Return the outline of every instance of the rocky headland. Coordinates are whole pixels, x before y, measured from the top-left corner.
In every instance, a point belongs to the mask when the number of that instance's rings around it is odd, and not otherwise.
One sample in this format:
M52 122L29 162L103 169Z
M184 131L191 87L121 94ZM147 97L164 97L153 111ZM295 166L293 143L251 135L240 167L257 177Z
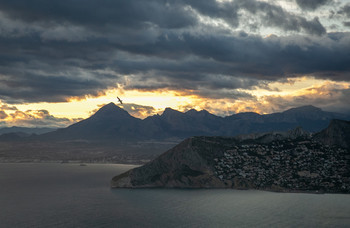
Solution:
M288 192L317 192L350 193L350 144L349 137L350 121L333 120L327 128L320 132L312 135L298 128L288 132L279 132L263 134L256 134L234 137L192 137L185 140L176 146L145 165L131 170L113 178L111 182L111 188L218 188L255 189Z

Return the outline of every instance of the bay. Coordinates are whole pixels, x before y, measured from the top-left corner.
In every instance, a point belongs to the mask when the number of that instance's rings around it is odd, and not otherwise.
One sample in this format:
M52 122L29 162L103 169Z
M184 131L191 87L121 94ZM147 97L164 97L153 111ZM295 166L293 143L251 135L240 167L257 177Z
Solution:
M334 194L279 193L250 190L246 191L213 189L207 190L154 189L110 189L109 184L111 178L136 166L131 165L109 164L88 164L82 167L78 164L36 163L2 163L0 167L0 227L146 227L350 227L350 195Z

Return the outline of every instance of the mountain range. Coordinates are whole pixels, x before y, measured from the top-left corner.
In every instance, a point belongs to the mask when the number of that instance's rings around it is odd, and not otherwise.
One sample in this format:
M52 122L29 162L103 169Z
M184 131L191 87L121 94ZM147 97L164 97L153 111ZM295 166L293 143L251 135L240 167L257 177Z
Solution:
M183 113L167 107L162 114L148 117L145 119L139 119L132 116L126 111L113 103L109 103L98 110L95 114L88 118L66 128L44 134L38 137L43 140L76 140L81 139L86 140L119 141L162 140L174 138L181 139L193 136L234 136L243 134L258 133L276 131L286 131L297 127L301 127L308 132L316 132L326 127L332 119L338 119L349 120L350 116L338 113L326 112L318 108L311 106L306 106L290 109L285 112L262 115L255 113L241 113L223 117L214 115L205 110L197 111L193 109Z
M136 163L143 164L171 148L186 138L194 136L219 136L230 137L238 135L242 138L253 140L268 132L261 140L268 141L272 139L283 137L285 131L290 131L294 134L316 132L324 128L334 119L349 120L349 115L322 111L321 109L311 106L305 106L288 110L283 112L264 115L253 113L241 113L223 117L214 115L204 110L200 111L192 110L181 112L168 108L160 115L156 115L141 119L133 117L126 111L113 103L109 103L101 108L94 114L88 118L65 128L60 129L38 135L18 132L14 127L15 132L0 135L0 162L37 161L70 161L87 162ZM333 141L338 139L333 137ZM295 130L296 127L302 127Z

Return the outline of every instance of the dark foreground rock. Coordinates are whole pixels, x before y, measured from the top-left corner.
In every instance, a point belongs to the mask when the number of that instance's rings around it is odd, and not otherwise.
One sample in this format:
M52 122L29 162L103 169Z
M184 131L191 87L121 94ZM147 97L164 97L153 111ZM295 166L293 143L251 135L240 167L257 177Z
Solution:
M271 133L264 135L256 135L232 138L216 137L194 137L187 139L175 147L144 166L133 169L112 179L111 188L147 188L151 187L174 188L220 188L253 189L293 192L307 191L341 193L350 193L350 153L347 142L328 140L324 133L312 137L300 129L285 133ZM337 137L337 134L342 134L341 138L348 139L344 134L349 127L348 122L333 121L329 127L332 137Z

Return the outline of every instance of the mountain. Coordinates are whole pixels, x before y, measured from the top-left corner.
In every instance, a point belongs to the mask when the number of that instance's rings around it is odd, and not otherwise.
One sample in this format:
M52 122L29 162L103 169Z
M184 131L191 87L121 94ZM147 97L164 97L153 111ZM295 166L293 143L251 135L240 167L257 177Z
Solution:
M225 145L220 139L214 143L202 141L197 137L187 139L172 149L158 157L158 158L149 163L148 163L141 167L133 169L112 179L112 187L142 188L149 187L181 187L185 188L190 187L198 188L215 186L216 187L225 187L217 177L214 176L211 162L214 158L215 154L211 152L214 148L216 149ZM224 153L219 148L216 153Z
M346 148L350 148L350 121L348 121L333 119L327 128L316 134L315 133L314 139L323 143L331 146L336 145Z
M225 136L263 132L278 131L284 131L288 130L293 129L299 126L307 131L311 132L315 132L319 131L327 126L332 119L340 119L349 120L350 116L343 114L322 111L321 109L309 105L290 109L280 113L276 113L261 115L254 113L243 113L235 114L231 116L225 117L227 129L224 128Z
M184 113L167 107L162 114L151 116L143 120L133 117L127 112L113 103L110 103L104 106L89 118L72 125L66 128L45 134L37 138L44 140L88 140L121 141L156 140L176 139L181 140L193 136L232 136L244 134L259 133L274 131L286 131L295 128L299 126L308 131L313 132L318 131L327 126L332 118L337 118L350 119L346 115L335 113L325 112L318 108L311 106L307 106L291 109L284 112L265 115L260 115L256 113L241 113L225 117L216 116L204 110L200 111L190 110Z
M280 114L278 113L267 115L267 119L272 122L276 122L282 121L287 124L299 123L299 126L301 126L306 130L311 132L315 132L319 131L327 126L332 119L349 119L349 116L342 114L323 111L322 109L309 105L290 109L285 111Z
M193 136L217 136L230 137L245 134L239 137L249 140L256 140L260 137L260 142L267 142L287 137L284 132L300 127L307 131L316 132L329 125L332 118L350 120L348 116L341 114L326 112L312 106L307 106L291 109L284 112L265 115L254 113L240 113L225 117L216 116L204 110L198 111L192 109L184 113L168 108L160 115L154 115L142 120L134 117L124 110L113 103L109 103L101 108L94 114L88 118L65 128L39 135L11 134L0 137L0 161L12 161L71 160L89 162L105 162L144 163L172 147L184 139ZM273 132L268 135L264 132ZM294 132L297 136L300 133Z
M101 108L94 114L88 118L63 129L59 129L56 131L45 134L39 137L40 139L61 140L75 140L79 139L94 140L126 140L130 138L135 139L139 139L139 126L142 121L141 120L131 116L128 112L119 107L113 103L109 103Z
M328 128L313 136L299 128L280 134L268 133L254 138L230 137L192 137L187 139L147 164L114 177L111 181L111 188L221 188L254 189L289 192L298 192L303 191L339 193L350 193L350 180L349 176L350 170L350 149L338 143L343 142L349 143L349 122L334 120ZM345 140L337 141L338 137Z
M18 133L35 134L42 134L50 132L56 130L56 128L32 128L22 127L12 126L14 127L10 127L0 128L0 135L4 134L13 133Z
M163 134L171 137L185 138L194 135L220 135L220 131L217 130L222 123L222 118L211 114L205 110L201 111L191 110L185 113L174 110L170 108L166 108L162 115L156 115L145 119L144 122L150 122L157 123L157 128L161 131L165 133Z

